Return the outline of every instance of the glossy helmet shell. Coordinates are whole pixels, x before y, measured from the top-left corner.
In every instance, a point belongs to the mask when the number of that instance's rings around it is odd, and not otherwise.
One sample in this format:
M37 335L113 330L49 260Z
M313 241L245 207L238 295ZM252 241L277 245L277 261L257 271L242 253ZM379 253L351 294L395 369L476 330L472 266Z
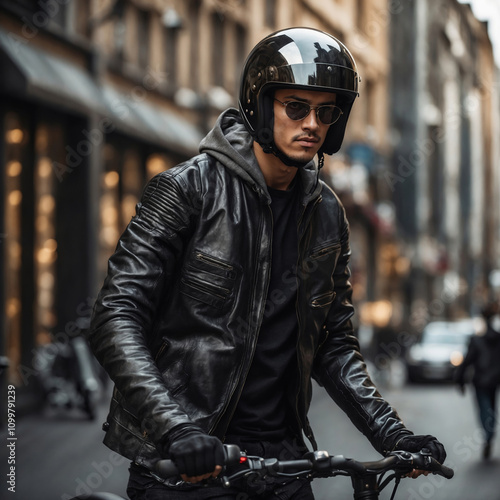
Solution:
M291 28L276 32L268 36L256 45L249 55L245 63L242 74L239 99L239 108L247 129L253 137L268 153L275 149L273 137L273 97L275 88L298 88L308 90L335 92L337 96L337 104L343 111L341 118L330 127L323 145L320 151L327 154L332 154L338 151L342 143L349 114L358 92L359 77L355 61L346 47L334 37L324 32L310 28Z

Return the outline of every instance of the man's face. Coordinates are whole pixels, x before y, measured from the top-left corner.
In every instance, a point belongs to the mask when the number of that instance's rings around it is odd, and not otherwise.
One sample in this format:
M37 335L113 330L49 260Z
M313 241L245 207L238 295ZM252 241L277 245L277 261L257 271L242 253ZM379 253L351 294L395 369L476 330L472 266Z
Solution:
M330 126L322 123L317 116L316 109L312 109L304 119L295 121L288 117L283 103L291 101L298 101L306 103L314 107L329 104L335 104L337 96L333 93L292 89L280 89L275 91L274 100L274 140L277 147L290 158L304 163L313 159L322 145Z

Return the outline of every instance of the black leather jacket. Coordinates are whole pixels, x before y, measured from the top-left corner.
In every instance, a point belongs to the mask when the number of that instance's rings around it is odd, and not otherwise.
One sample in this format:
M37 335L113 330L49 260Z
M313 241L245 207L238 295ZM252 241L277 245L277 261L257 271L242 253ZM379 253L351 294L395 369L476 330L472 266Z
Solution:
M202 154L154 178L147 187L134 217L119 241L116 251L109 261L109 272L96 303L89 338L93 351L109 373L116 385L106 426L105 443L112 449L142 465L149 466L160 457L155 446L175 425L192 422L222 439L241 392L251 364L266 301L271 259L272 218L269 195L251 148L251 140L246 133L236 110L229 110L221 116L217 125L201 146ZM380 452L391 450L402 435L409 434L397 414L380 396L368 377L350 321L353 311L349 278L349 230L342 205L331 189L319 180L313 163L300 171L304 190L298 226L299 248L297 295L297 317L299 328L297 356L300 377L291 388L289 398L297 431L303 430L314 445L307 418L311 395L311 377L315 377Z

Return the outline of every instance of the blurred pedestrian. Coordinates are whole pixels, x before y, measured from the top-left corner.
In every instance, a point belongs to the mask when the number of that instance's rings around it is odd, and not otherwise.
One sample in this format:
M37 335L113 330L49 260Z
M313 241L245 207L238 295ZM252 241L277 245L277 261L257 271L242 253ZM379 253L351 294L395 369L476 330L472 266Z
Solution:
M472 369L472 376L471 380L475 390L477 407L481 424L484 430L485 443L483 449L483 458L488 459L491 453L491 449L496 427L496 401L497 391L500 384L500 302L494 302L489 304L483 309L482 314L486 322L487 327L484 335L475 335L471 338L465 358L456 373L456 380L463 394L465 393L465 385L469 380L469 375Z
M238 109L226 110L200 146L201 154L151 180L133 218L110 260L108 275L96 303L89 339L95 353L116 384L104 443L132 460L128 493L131 499L167 499L243 498L239 491L202 487L201 482L221 472L224 442L238 444L253 455L301 457L305 450L304 435L316 446L307 416L312 394L311 377L316 378L380 453L386 454L395 449L417 452L426 447L440 463L446 455L443 445L432 436L415 436L403 423L394 409L382 398L369 377L352 327L349 230L343 206L337 196L317 176L325 154L333 154L340 148L351 107L358 94L358 72L348 48L332 36L314 29L292 28L268 36L255 47L244 65ZM252 498L275 497L306 500L314 497L308 480L271 478L265 485L242 484ZM160 457L172 457L185 482L158 481L151 469Z

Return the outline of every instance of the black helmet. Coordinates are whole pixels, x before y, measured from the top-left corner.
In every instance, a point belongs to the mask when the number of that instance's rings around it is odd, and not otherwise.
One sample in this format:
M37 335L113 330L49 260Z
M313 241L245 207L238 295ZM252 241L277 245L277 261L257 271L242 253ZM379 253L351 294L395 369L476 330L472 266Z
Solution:
M243 69L239 99L239 108L246 127L255 140L260 144L265 152L275 154L283 160L288 158L274 145L273 132L273 91L277 88L298 88L308 90L335 92L337 96L337 105L342 109L343 113L338 121L331 125L324 143L319 151L320 159L323 153L332 154L338 151L342 143L349 114L354 101L358 94L358 86L359 78L355 61L346 47L334 37L324 32L310 28L290 28L269 35L256 45L249 55Z

